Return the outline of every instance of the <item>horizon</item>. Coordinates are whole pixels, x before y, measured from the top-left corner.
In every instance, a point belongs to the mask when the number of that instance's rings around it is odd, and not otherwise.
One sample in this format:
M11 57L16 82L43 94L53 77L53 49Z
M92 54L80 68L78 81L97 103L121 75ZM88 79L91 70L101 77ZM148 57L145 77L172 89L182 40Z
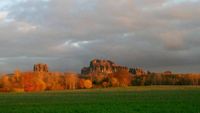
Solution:
M16 72L14 71L27 72L35 72L34 68L35 70L35 67L33 66L41 64L43 65L47 65L47 68L48 72L52 73L56 72L67 73L74 73L74 72L78 74L81 74L81 70L84 68L88 68L89 65L90 68L90 63L94 60L100 60L109 61L114 62L112 63L119 65L117 66L126 67L129 69L130 72L130 69L141 69L146 73L148 72L155 73L159 74L160 73L162 74L169 71L170 72L173 74L200 74L196 72L187 72L183 73L179 72L173 72L170 70L157 71L147 70L143 68L139 67L130 67L123 65L118 64L115 62L109 59L93 59L88 63L89 64L82 67L79 71L69 70L60 71L58 70L51 70L51 66L48 65L48 64L40 62L32 65L32 69L26 70L21 70L18 68L17 68L11 72L6 73L2 73L0 72L1 75L6 74L13 74Z
M138 67L154 72L163 72L169 70L175 73L200 73L200 44L199 32L200 28L200 15L198 15L200 8L200 1L196 0L154 0L150 1L146 0L121 0L117 1L113 0L106 1L98 0L37 0L32 1L28 0L0 0L0 7L0 73L10 73L19 68L22 71L32 70L34 64L40 63L45 63L49 65L49 71L59 71L63 72L70 71L74 71L80 73L81 68L87 66L92 59L108 59L118 64L132 68Z

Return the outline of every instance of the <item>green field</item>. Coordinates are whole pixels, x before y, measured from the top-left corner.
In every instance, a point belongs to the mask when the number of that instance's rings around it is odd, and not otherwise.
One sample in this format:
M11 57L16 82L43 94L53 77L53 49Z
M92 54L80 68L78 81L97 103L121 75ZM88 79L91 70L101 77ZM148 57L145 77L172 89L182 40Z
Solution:
M149 86L145 87L140 87L117 88L99 89L82 90L66 91L48 92L30 93L0 93L0 113L200 113L200 87L194 86Z

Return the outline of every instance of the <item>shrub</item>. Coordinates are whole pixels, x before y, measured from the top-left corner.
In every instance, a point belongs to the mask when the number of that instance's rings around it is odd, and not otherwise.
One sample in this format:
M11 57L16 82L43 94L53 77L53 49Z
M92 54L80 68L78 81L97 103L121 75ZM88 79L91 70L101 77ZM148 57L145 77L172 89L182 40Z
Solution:
M88 89L92 88L92 81L90 80L84 80L84 86L87 90Z

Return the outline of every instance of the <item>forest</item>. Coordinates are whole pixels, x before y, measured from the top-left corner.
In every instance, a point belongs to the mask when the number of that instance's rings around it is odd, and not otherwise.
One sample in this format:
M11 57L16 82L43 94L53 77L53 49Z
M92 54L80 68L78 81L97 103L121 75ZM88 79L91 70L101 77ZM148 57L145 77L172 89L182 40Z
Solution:
M198 74L171 74L159 73L161 74L155 73L147 73L143 75L134 75L126 71L120 71L109 74L97 73L91 73L87 75L78 74L73 72L68 72L64 73L60 72L21 72L17 70L13 73L15 74L2 75L0 78L0 92L37 92L41 91L60 90L66 90L83 89L98 88L119 87L138 86L159 85L200 85L200 75Z

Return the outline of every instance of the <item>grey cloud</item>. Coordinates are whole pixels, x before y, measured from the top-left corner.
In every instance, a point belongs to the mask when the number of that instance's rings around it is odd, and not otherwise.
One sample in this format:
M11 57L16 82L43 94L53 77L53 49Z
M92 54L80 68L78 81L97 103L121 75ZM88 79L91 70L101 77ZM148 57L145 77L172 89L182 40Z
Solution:
M9 2L9 0L3 0L4 5L0 6L0 12L8 12L6 19L11 21L4 22L0 20L0 42L1 48L0 63L1 71L11 71L18 67L24 70L32 69L32 64L40 62L44 62L50 65L51 70L58 71L74 70L79 72L82 66L88 65L89 61L95 58L101 58L110 59L120 64L132 67L142 67L148 70L156 71L171 70L178 72L199 72L200 63L198 59L200 55L199 36L199 30L200 26L199 19L199 11L200 2L191 0L178 3L172 2L174 0L155 0L151 1L145 0L109 0L105 1L101 0L39 0L30 1L18 0L14 2ZM21 58L20 56L27 56ZM5 60L6 58L10 60Z

